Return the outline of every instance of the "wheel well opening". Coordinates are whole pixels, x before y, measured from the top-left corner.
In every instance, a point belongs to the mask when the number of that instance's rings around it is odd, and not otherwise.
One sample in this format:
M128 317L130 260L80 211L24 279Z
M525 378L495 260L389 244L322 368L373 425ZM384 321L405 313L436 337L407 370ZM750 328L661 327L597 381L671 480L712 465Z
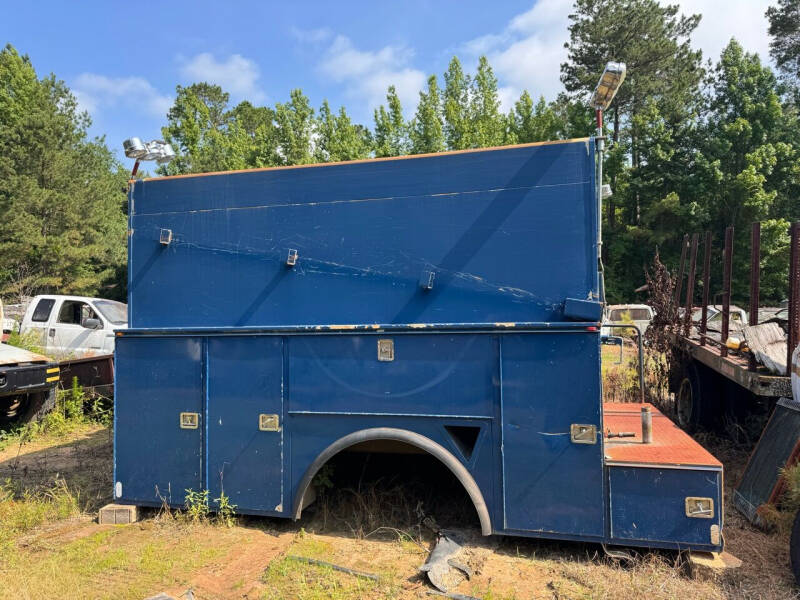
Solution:
M295 499L295 519L305 510L312 526L324 530L341 530L367 535L383 528L402 530L418 530L424 522L445 528L462 527L477 527L486 535L491 531L487 509L480 491L469 473L453 455L436 443L432 452L406 440L381 438L359 440L321 455L309 469L299 487Z

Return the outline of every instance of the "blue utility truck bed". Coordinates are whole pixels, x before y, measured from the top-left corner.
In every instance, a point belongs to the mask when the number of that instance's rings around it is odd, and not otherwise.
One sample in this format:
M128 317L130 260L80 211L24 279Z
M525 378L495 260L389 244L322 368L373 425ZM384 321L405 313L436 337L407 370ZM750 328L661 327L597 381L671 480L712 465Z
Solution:
M129 194L129 329L119 333L116 346L115 495L117 501L144 505L183 504L186 490L209 490L211 499L226 494L242 513L300 518L315 473L335 454L362 442L391 439L429 453L448 466L472 498L483 532L703 550L721 550L721 465L677 464L666 459L611 461L605 455L600 373L599 322L602 312L599 291L594 140L580 140L408 157L132 181ZM690 510L691 498L713 503L710 515Z

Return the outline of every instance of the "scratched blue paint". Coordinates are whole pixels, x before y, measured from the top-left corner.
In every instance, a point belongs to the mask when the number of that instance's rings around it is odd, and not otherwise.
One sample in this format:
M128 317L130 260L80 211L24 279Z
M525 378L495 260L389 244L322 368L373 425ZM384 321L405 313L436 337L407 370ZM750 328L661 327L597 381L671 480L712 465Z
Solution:
M722 472L718 469L665 469L609 466L611 537L622 540L650 540L662 542L677 542L697 548L704 545L706 550L714 550L719 546L710 543L710 526L715 525L722 529ZM711 518L687 517L685 513L685 497L713 498L715 512Z
M258 507L259 511L280 513L283 499L282 487L283 475L283 443L284 431L264 432L259 430L259 415L278 415L283 422L283 339L272 337L257 337L222 336L207 339L208 384L207 407L207 471L205 488L209 490L212 499L221 497L223 493L237 506Z
M180 412L202 413L203 407L203 340L195 337L126 338L120 348L115 349L115 376L117 393L115 397L115 479L122 484L123 496L127 501L160 504L162 498L174 506L183 504L186 489L202 489L202 429L180 429L179 424Z
M593 201L593 144L580 142L398 160L136 182L132 192L130 224L130 326L138 328L218 326L255 326L390 323L463 323L562 320L564 300L598 294L594 239L596 212ZM426 291L419 282L425 271L435 272L433 287ZM158 243L161 228L173 230L169 247ZM300 253L295 267L285 263L292 248Z
M598 289L593 141L580 141L414 158L135 182L130 193L129 272L129 328L116 342L115 482L121 483L120 502L181 505L186 489L208 489L212 499L225 492L241 513L291 517L304 492L299 485L322 451L345 436L377 427L418 434L439 445L479 491L493 533L666 547L708 547L708 523L682 522L676 508L654 513L651 534L630 536L624 518L640 498L636 493L670 496L660 483L640 476L611 485L611 503L601 435L592 446L571 443L572 423L602 425L597 300ZM475 427L478 434L474 449L467 453L446 426ZM192 430L179 428L179 412L198 412L201 426ZM280 431L259 431L259 414L278 415ZM378 340L392 340L394 359L378 361ZM159 243L160 229L172 229L170 245ZM290 250L299 251L295 266L285 264ZM615 506L625 514L608 513Z
M502 338L503 402L502 432L505 458L504 487L505 526L512 529L574 534L601 538L605 532L602 465L602 444L573 444L569 433L571 424L599 424L601 420L599 397L600 383L598 374L599 352L596 334L508 334Z

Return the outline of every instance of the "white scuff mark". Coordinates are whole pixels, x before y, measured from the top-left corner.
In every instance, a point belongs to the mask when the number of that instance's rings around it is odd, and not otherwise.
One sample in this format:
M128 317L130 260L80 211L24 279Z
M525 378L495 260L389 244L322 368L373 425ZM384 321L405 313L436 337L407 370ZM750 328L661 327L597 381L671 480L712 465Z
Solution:
M497 285L474 273L444 270L424 257L414 257L400 250L396 253L411 264L398 273L387 270L398 262L398 258L388 258L384 262L366 267L353 266L306 256L300 260L294 270L298 275L313 274L322 274L328 276L386 277L396 279L414 279L408 274L418 268L433 269L442 276L469 282L487 291L510 295L516 299L534 304L549 311L558 311L563 303L547 298L541 298L526 289ZM282 261L283 246L299 245L296 238L283 238L267 248L256 248L244 244L241 238L233 248L221 246L211 246L187 241L182 237L178 237L173 242L172 246L188 247L210 252L252 256L268 259L277 258ZM252 238L256 241L274 242L271 238L262 239Z
M332 200L324 202L314 202L270 204L236 207L199 209L184 211L169 211L146 213L138 213L133 216L155 216L177 214L191 215L214 212L225 212L243 210L257 210L299 207L311 207L372 202L380 202L400 200L446 197L487 193L497 193L511 191L580 186L590 184L589 180L575 182L513 187L470 190L455 192L445 192L430 194L352 199Z

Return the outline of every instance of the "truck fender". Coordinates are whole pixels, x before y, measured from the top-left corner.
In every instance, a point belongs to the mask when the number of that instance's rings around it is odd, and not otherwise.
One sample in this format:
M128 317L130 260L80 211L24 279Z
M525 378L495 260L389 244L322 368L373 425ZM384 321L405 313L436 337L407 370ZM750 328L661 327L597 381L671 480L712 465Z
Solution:
M306 470L298 485L293 504L293 519L298 520L301 515L304 496L318 470L332 457L346 448L362 442L377 440L391 440L406 443L424 451L441 461L455 476L462 484L472 501L478 515L483 535L490 535L492 531L489 513L481 491L470 473L456 457L441 445L422 435L402 429L381 427L362 430L347 435L335 441L322 451Z

